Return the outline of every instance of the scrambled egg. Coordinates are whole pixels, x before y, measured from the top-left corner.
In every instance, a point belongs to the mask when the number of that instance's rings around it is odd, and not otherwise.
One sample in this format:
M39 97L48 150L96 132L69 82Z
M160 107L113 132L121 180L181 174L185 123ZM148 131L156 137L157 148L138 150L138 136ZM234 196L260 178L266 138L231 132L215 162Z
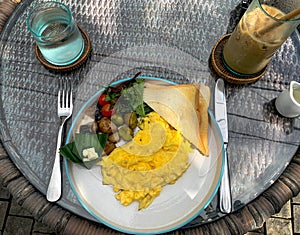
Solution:
M139 125L140 129L131 142L115 149L109 156L103 157L99 164L101 167L103 179L103 184L109 185L113 185L116 199L126 206L130 204L134 201L138 201L139 205L139 210L148 207L151 203L160 193L164 185L175 183L176 180L185 172L189 165L188 159L188 155L192 150L190 145L182 136L180 132L171 127L169 124L156 113L152 112L142 119Z

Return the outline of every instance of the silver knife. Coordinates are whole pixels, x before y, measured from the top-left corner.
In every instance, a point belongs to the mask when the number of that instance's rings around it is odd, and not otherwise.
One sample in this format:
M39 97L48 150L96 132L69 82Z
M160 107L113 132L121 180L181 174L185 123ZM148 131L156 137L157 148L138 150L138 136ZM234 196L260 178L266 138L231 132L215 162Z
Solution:
M224 160L224 169L222 178L220 186L220 208L221 212L226 213L230 213L232 209L231 189L230 182L228 163L227 155L228 135L227 109L226 106L226 97L225 93L224 80L220 78L220 79L217 80L215 88L215 117L218 124L220 128L223 139L225 152L224 150L225 155Z

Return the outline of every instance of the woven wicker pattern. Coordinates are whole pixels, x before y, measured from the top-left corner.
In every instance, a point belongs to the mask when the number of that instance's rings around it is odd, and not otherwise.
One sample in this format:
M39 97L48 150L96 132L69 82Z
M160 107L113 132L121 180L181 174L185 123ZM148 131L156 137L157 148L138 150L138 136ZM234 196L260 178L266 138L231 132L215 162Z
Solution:
M90 60L78 70L64 75L64 79L72 79L76 88L76 110L99 86L108 84L111 80L134 74L138 69L150 76L161 76L180 83L189 82L200 82L209 86L213 89L216 76L207 68L211 50L219 37L225 33L228 22L236 22L236 18L240 12L238 1L193 1L166 1L162 3L150 1L120 1L93 2L87 1L64 1L70 6L76 20L84 29L90 37L93 49ZM275 98L282 90L287 88L290 81L299 79L299 38L294 34L276 54L264 77L255 83L247 86L237 86L227 84L230 137L231 144L228 149L232 174L232 190L236 212L225 216L216 209L217 197L204 212L187 226L171 234L242 234L263 223L264 219L277 212L293 196L300 192L300 162L299 143L300 127L299 120L292 120L278 116L273 104ZM87 219L91 217L78 203L68 184L64 175L64 194L62 200L57 204L48 203L44 196L52 163L51 157L55 147L55 138L59 121L56 116L55 100L60 76L45 69L35 57L33 41L24 24L28 6L33 1L24 1L14 13L2 33L1 64L1 82L0 119L1 139L6 148L0 147L0 179L20 204L31 212L37 220L44 222L61 234L119 234L117 232ZM0 4L0 28L18 5L7 0ZM37 106L44 112L35 112ZM234 27L229 23L228 32Z

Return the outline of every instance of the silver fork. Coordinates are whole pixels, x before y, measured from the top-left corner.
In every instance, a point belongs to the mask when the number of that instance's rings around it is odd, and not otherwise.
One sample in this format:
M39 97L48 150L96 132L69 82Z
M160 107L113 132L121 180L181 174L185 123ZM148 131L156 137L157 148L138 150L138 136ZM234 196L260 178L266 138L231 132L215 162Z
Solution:
M61 188L62 190L61 183L61 176L60 155L59 150L61 146L62 138L62 134L65 122L71 117L73 109L72 96L72 88L68 88L66 84L59 90L58 95L58 105L57 107L58 115L62 120L62 122L59 129L57 140L57 144L55 158L51 176L50 179L47 191L47 200L52 202L56 201L60 198L61 194Z

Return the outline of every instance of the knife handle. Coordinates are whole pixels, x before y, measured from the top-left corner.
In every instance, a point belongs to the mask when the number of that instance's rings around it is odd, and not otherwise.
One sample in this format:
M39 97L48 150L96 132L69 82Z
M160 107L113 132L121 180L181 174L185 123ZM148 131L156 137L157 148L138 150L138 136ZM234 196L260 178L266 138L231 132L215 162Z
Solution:
M230 181L228 165L227 152L227 145L225 148L224 155L225 153L224 162L224 170L223 175L221 180L220 189L220 208L221 212L226 213L230 213L232 210L232 205L231 192Z

